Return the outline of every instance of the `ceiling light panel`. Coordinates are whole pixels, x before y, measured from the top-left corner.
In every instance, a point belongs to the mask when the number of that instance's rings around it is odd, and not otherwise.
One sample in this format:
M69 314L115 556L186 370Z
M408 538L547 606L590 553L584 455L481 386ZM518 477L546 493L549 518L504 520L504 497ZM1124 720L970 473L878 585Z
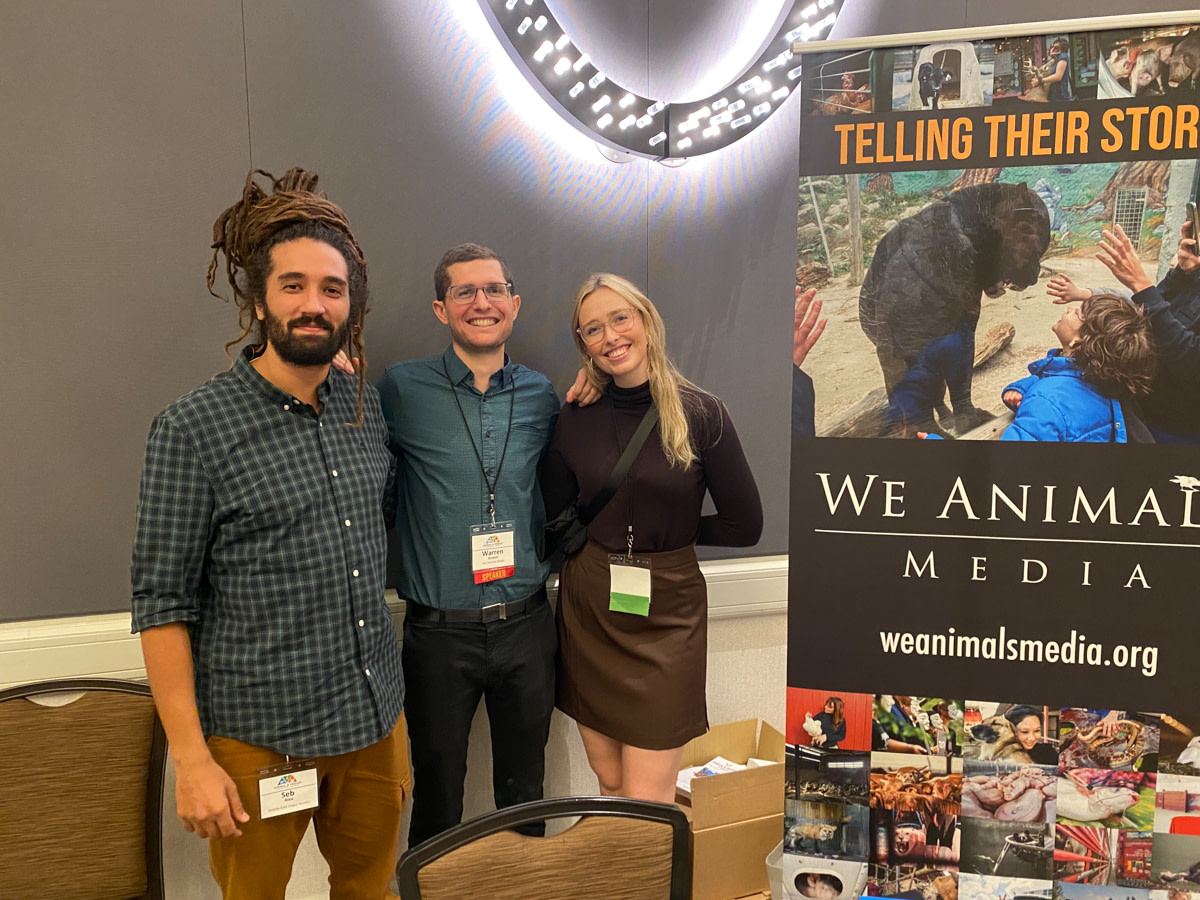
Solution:
M799 60L792 48L793 42L819 39L826 36L845 0L802 0L793 4L760 54L733 83L711 96L687 103L671 103L662 99L643 96L609 81L563 29L543 0L478 0L506 50L546 100L579 129L603 144L651 159L680 158L711 152L740 139L766 121L792 94L788 86L800 76ZM755 28L755 21L743 21L738 27Z

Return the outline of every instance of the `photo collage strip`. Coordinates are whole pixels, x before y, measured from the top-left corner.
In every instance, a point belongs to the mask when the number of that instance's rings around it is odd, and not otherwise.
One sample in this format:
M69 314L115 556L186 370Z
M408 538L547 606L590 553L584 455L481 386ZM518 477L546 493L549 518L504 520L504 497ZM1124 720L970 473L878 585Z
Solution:
M1196 59L1200 59L1200 32L1188 25L1080 32L1068 32L977 40L947 40L909 47L866 49L827 56L813 75L806 75L805 114L809 116L867 114L894 111L925 111L1015 104L1159 97L1197 87Z
M1053 708L1035 704L882 694L856 694L789 688L785 809L784 897L895 897L919 900L1034 897L1126 897L1139 900L1200 892L1200 719L1113 709Z

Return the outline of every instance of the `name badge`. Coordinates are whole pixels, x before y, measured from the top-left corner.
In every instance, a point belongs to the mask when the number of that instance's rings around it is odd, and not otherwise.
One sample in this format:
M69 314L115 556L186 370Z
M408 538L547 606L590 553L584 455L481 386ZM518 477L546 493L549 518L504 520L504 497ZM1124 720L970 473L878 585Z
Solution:
M259 788L260 818L265 819L298 811L316 808L318 803L317 767L312 761L299 761L260 770Z
M490 524L474 525L470 527L471 557L474 583L479 584L490 582L512 576L515 570L515 521L505 521L494 525Z
M651 599L651 564L649 559L638 557L628 557L622 554L609 554L610 586L610 611L618 612L648 617Z

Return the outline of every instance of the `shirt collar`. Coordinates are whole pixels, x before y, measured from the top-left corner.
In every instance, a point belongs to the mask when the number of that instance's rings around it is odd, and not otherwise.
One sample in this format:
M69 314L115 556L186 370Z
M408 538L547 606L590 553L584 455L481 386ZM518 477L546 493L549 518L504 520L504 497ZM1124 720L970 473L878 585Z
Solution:
M288 393L280 389L259 373L251 362L261 354L261 349L254 346L247 346L242 348L234 363L233 370L234 375L247 386L272 402L282 402L287 403L295 399ZM329 376L318 386L317 392L318 402L324 407L331 391L331 381L334 368L331 367Z
M443 371L449 374L451 381L456 385L466 382L473 386L474 378L472 371L459 357L455 351L453 344L449 344L442 357ZM509 355L505 352L503 366L499 371L501 388L511 387L513 380L513 367ZM496 378L494 372L492 378Z

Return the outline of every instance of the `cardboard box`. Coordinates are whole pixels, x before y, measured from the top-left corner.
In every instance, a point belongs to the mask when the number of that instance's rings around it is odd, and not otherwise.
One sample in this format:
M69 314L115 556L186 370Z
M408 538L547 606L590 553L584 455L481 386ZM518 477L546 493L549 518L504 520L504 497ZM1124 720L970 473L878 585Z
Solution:
M783 836L785 736L768 724L751 719L716 726L685 746L681 766L699 766L718 756L743 764L751 757L779 762L773 765L693 779L690 800L679 799L693 826L693 900L730 900L769 891L766 858Z

